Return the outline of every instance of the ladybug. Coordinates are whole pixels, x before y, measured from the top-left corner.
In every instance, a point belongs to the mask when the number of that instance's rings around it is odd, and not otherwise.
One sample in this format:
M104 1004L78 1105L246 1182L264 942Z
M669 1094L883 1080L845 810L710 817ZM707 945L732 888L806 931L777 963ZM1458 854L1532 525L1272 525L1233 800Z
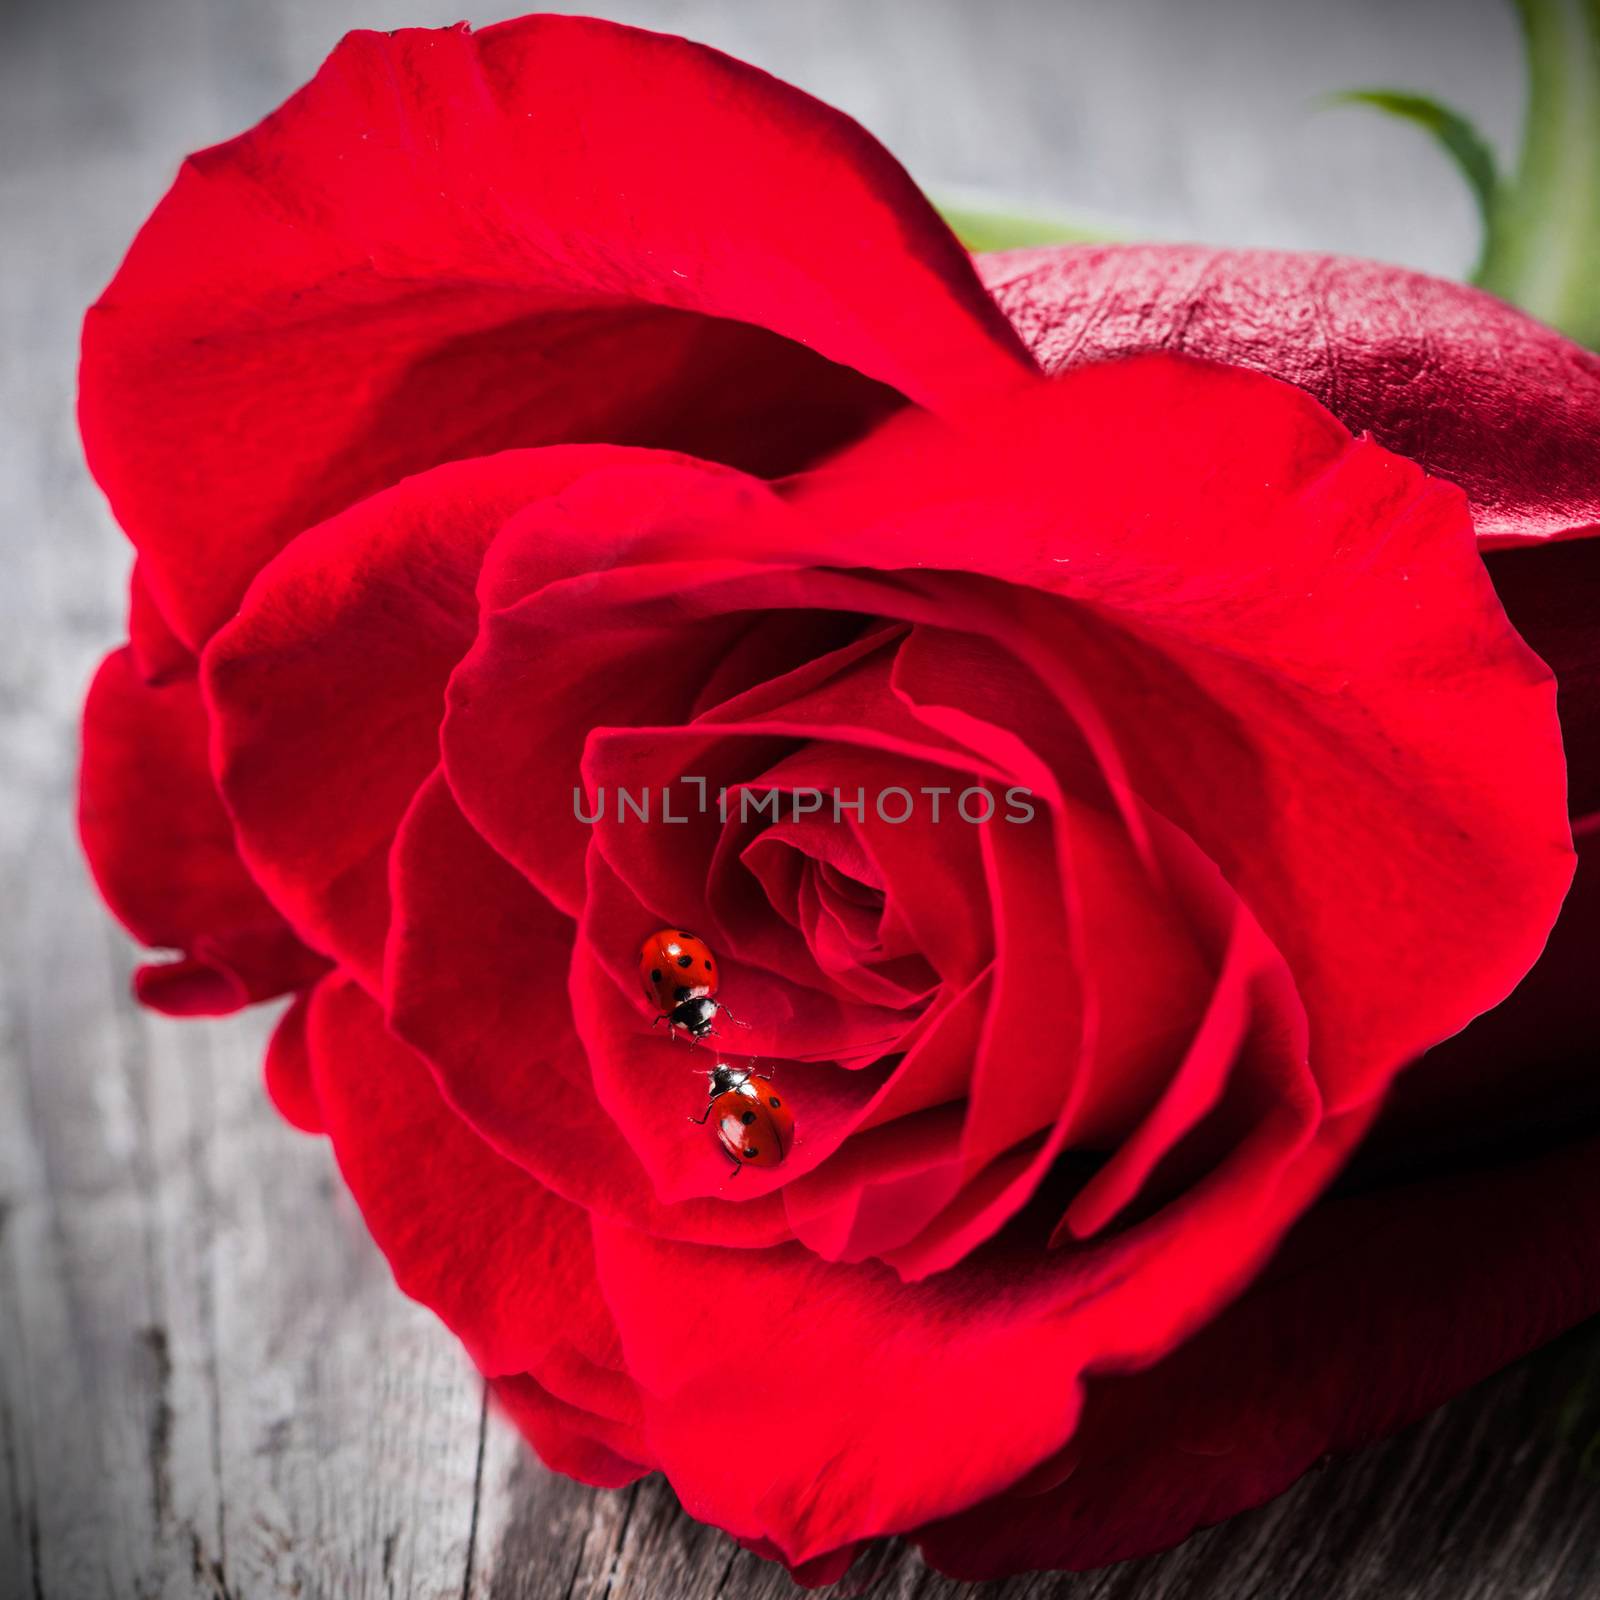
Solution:
M657 1021L666 1020L670 1029L680 1029L695 1041L710 1035L717 1012L728 1010L713 998L720 980L715 958L704 941L683 929L665 928L647 938L640 949L639 972L645 994L658 1010Z
M794 1115L770 1080L719 1062L710 1073L709 1103L701 1117L687 1119L703 1126L709 1120L718 1144L732 1162L736 1174L743 1166L772 1167L783 1162L793 1141Z

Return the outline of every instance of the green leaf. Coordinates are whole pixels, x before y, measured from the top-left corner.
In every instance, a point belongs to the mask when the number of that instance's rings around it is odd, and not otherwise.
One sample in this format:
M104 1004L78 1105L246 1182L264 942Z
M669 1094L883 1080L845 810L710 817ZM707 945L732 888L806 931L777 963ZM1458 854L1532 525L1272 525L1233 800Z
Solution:
M964 203L947 202L932 196L935 207L965 247L974 252L1053 244L1114 242L1121 236L1113 232L1052 216L1024 211L1002 210Z
M1343 92L1331 97L1332 103L1365 105L1410 122L1428 132L1454 161L1475 195L1486 236L1493 227L1499 184L1496 161L1491 147L1468 118L1448 106L1425 95L1395 89L1367 88Z

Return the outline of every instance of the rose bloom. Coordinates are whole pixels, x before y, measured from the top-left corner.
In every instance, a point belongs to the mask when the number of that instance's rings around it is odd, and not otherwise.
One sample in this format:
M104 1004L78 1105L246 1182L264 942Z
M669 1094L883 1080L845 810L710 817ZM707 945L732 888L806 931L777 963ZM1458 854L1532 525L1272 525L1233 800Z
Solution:
M292 1124L324 1135L400 1285L449 1324L546 1463L599 1486L664 1471L690 1513L821 1583L871 1537L904 1532L955 1575L1096 1564L1152 1550L1281 1490L1321 1456L1380 1437L1600 1307L1593 955L1600 852L1573 863L1600 815L1599 361L1486 295L1397 269L1329 258L1175 247L1063 248L970 259L893 160L849 119L749 67L684 42L591 21L537 17L486 29L351 35L312 82L249 134L189 159L85 325L81 422L90 465L137 550L128 643L102 665L86 705L81 832L104 897L137 938L170 954L138 972L139 998L166 1013L215 1013L290 995L266 1062L268 1092ZM702 934L739 1020L702 1048L667 1037L639 993L639 942L665 924ZM717 1047L781 1085L798 1122L787 1160L740 1171L695 1127ZM1030 792L1032 820L951 816L970 786ZM682 824L619 816L616 793L667 790ZM697 809L688 777L771 805ZM860 813L792 804L811 788L869 797ZM920 800L908 821L886 822L871 798L897 786Z

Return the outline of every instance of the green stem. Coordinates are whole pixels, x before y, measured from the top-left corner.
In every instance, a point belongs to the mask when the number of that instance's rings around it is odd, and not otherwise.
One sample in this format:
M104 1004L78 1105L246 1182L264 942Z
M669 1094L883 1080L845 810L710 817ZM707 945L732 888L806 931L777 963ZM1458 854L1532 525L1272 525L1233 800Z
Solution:
M1520 159L1514 179L1502 182L1495 196L1483 259L1475 277L1479 285L1521 306L1585 344L1600 348L1600 0L1516 0L1528 50L1528 100Z

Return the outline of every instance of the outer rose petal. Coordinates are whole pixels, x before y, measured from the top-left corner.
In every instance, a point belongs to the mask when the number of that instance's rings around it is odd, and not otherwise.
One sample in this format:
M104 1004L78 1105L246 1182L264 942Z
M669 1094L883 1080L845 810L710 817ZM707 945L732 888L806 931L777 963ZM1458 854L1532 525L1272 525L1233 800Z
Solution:
M441 461L511 447L580 439L677 446L765 471L786 471L857 433L900 399L949 408L1032 369L1014 334L981 287L967 256L896 162L850 119L754 69L688 42L583 19L531 17L470 34L464 29L350 34L311 83L249 134L190 158L85 325L81 420L89 463L144 558L161 608L195 647L230 613L254 571L294 534L374 490Z
M494 1396L545 1464L556 1471L596 1487L615 1488L631 1483L652 1470L615 1450L605 1437L613 1432L602 1420L560 1401L527 1375L499 1379L493 1383Z
M1079 1380L1087 1371L1138 1368L1172 1347L1237 1289L1360 1136L1366 1111L1325 1122L1313 1138L1259 1160L1236 1159L1172 1207L1103 1246L1050 1252L1025 1231L949 1271L909 1286L878 1262L852 1266L821 1262L798 1244L754 1253L663 1242L607 1223L594 1227L600 1283L620 1330L628 1369L639 1384L645 1431L687 1510L747 1540L766 1539L793 1565L955 1511L998 1491L1060 1448L1076 1424ZM761 1357L739 1373L741 1410L761 1422L741 1437L738 1461L730 1464L724 1432L706 1426L705 1395L728 1378L725 1342L705 1335L736 1307L743 1344Z
M1600 357L1481 291L1384 264L1313 254L1175 245L1057 247L997 253L979 259L984 279L1046 371L1143 351L1179 352L1259 369L1310 392L1354 431L1370 430L1380 443L1467 490L1480 536L1491 542L1565 537L1600 527Z
M423 1062L386 1032L378 1008L357 985L337 976L320 985L312 998L307 1033L316 1090L341 1171L402 1289L434 1310L461 1339L477 1364L491 1378L528 1373L576 1414L592 1413L595 1433L614 1446L622 1435L632 1436L638 1409L610 1316L597 1290L587 1216L490 1151L441 1101Z
M991 1578L1037 1567L1087 1568L1160 1549L1282 1491L1321 1456L1374 1442L1600 1309L1600 1142L1591 1137L1534 1159L1400 1182L1361 1194L1327 1197L1289 1237L1258 1284L1171 1356L1147 1371L1091 1384L1077 1437L1050 1472L917 1536L932 1564L960 1578Z
M79 822L84 847L103 898L133 935L146 945L181 951L180 960L141 967L135 981L139 998L154 1009L175 1014L224 1014L296 987L319 975L326 963L302 945L249 876L236 853L232 827L214 788L206 759L206 721L197 686L191 677L155 687L142 680L126 647L104 659L85 705Z

